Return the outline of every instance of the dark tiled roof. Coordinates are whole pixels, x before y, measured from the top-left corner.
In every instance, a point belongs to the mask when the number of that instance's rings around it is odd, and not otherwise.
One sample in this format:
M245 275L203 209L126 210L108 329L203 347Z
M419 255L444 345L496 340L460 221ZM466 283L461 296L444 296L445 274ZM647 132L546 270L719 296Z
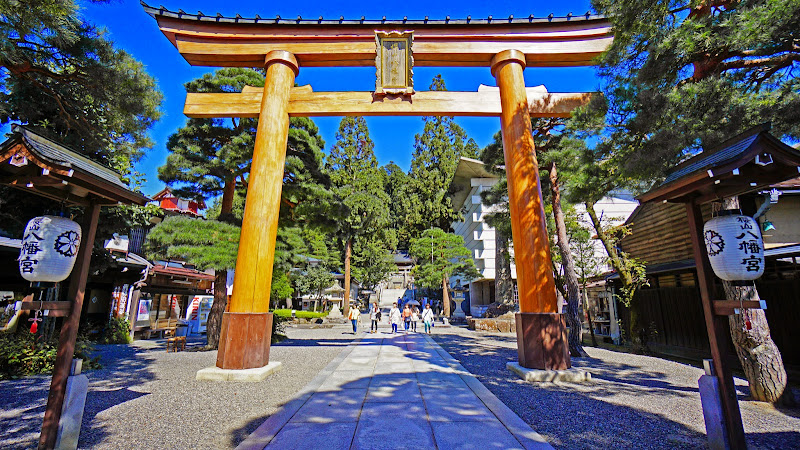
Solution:
M112 169L83 156L74 151L56 143L38 134L23 126L15 125L12 129L15 133L19 133L29 149L41 158L55 165L70 169L77 169L102 179L127 190L130 188L120 179L120 175Z
M154 18L159 16L208 22L271 25L343 25L350 26L357 25L374 26L397 25L473 25L524 24L552 22L553 23L592 20L605 20L604 16L594 15L589 12L576 16L571 13L564 17L557 17L552 14L541 17L536 17L532 14L526 17L501 17L473 18L469 16L464 19L452 19L448 16L440 19L429 19L427 16L421 19L409 19L405 17L401 19L388 19L384 17L376 20L363 17L356 19L345 19L342 15L338 18L303 18L299 16L292 18L283 18L279 16L272 18L263 18L258 15L253 18L244 18L238 14L233 17L226 17L218 13L214 15L206 15L199 11L195 13L188 13L180 9L176 11L170 11L163 6L157 7L152 7L141 1L145 11Z
M756 133L732 144L705 157L702 153L691 159L698 159L689 163L668 175L663 184L667 184L685 176L697 172L710 170L733 160L746 151L761 134Z
M397 264L413 264L413 259L410 258L407 252L404 252L400 251L402 252L397 252L392 255L394 263Z

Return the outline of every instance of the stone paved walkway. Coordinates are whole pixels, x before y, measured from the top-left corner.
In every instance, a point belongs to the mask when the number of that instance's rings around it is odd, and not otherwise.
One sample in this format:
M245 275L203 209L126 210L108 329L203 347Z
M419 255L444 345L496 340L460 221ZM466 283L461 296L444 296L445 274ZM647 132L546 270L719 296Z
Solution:
M551 448L541 436L535 432L427 335L419 334L380 334L365 334L348 347L335 359L291 401L266 421L236 448L243 449L262 449L307 448L344 449L436 448L442 449L465 448L487 449L494 448Z

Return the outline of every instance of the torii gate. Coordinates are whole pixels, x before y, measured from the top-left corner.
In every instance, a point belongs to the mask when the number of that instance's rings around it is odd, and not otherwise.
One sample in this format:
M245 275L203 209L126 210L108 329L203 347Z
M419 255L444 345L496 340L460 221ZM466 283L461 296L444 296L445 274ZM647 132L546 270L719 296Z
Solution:
M345 116L349 115L500 116L509 192L509 203L518 279L520 313L516 315L519 363L526 368L559 370L571 367L563 317L559 315L530 117L567 117L572 109L588 100L590 94L549 94L542 88L526 88L522 72L525 67L587 66L610 45L613 38L609 22L601 16L534 17L493 19L437 20L367 20L280 18L205 16L143 5L146 12L156 19L161 30L190 64L204 66L266 67L266 80L263 90L255 88L228 94L188 94L184 113L190 117L259 117L231 303L223 319L217 365L221 370L259 368L268 365L272 315L268 311L288 127L290 116ZM412 66L488 66L499 87L482 87L476 92L413 92ZM378 72L375 92L313 92L310 87L292 87L301 67L375 66Z

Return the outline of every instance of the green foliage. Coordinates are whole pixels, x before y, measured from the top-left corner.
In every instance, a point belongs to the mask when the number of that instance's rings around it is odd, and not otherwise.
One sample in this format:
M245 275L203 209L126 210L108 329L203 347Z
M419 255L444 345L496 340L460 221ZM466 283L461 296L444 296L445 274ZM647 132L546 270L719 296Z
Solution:
M334 282L334 277L328 269L321 265L316 265L309 268L304 273L296 275L295 282L298 295L311 294L318 300L323 298L324 290L332 286Z
M239 227L223 222L190 218L183 216L170 216L154 227L148 234L146 244L146 252L149 259L177 259L185 261L201 270L209 269L222 270L233 269L235 266L238 249L240 231Z
M120 317L113 318L112 316L106 324L103 330L100 340L101 344L128 344L132 342L132 339L130 335L131 327L127 319Z
M385 280L390 274L397 270L390 250L385 247L387 243L366 237L356 242L353 253L353 275L358 280L364 289L372 290L381 282Z
M166 164L157 169L159 178L170 186L178 186L174 191L177 196L201 200L221 194L225 189L229 189L229 196L223 198L223 205L216 217L229 223L234 189L238 183L245 185L245 176L249 172L253 151L256 132L257 119L239 118L221 119L217 118L207 119L188 119L186 125L178 130L168 138L167 147L170 152ZM264 86L264 74L250 68L224 68L186 83L186 92L220 93L231 92L239 92L246 86Z
M420 237L412 240L408 253L414 258L416 265L413 270L414 279L417 284L425 288L434 289L442 288L442 281L454 275L461 275L468 279L478 278L480 274L475 267L471 253L464 245L464 241L462 237L452 233L448 233L438 228L433 228L424 231Z
M288 298L293 294L294 290L286 272L278 271L274 270L272 275L271 292L271 300L283 300Z
M159 119L162 96L153 78L146 73L144 66L125 52L114 47L102 31L80 18L77 5L71 0L45 0L36 3L6 0L0 2L0 124L18 122L31 125L63 143L126 174L130 172L133 162L143 154L143 149L152 146L146 131Z
M384 189L390 200L388 205L389 217L389 228L395 230L395 235L397 239L397 248L407 249L411 238L411 231L408 226L406 218L408 217L411 205L409 201L413 192L409 175L404 172L396 163L391 162L382 167L384 182Z
M11 379L31 375L52 373L56 357L58 342L57 336L47 342L38 335L29 333L25 327L21 327L16 333L0 332L0 379ZM84 360L83 368L88 370L101 368L97 358L90 358L89 353L93 351L93 347L85 336L79 334L75 349L75 358Z
M477 158L479 150L477 145L455 121L452 116L423 117L424 127L422 134L415 135L414 152L408 179L410 183L404 203L403 209L407 229L405 233L411 238L418 237L424 230L433 226L444 229L450 229L452 223L460 218L459 211L453 211L449 188L461 157ZM431 90L441 91L446 90L444 81L441 75L437 75L430 86Z
M328 315L328 312L320 312L306 311L297 310L295 313L295 317L299 318L308 319L312 319L324 317ZM284 318L291 318L291 309L276 309L272 311L274 315Z
M596 159L609 159L625 173L644 179L658 178L663 172L702 148L709 148L754 125L770 121L777 136L800 139L800 79L796 76L800 63L800 4L795 0L753 0L685 3L672 0L593 0L593 8L611 19L614 30L614 43L600 60L606 101L594 100L591 112L605 116L607 127L596 150ZM591 114L582 117L591 123Z
M341 122L336 137L337 141L331 151L327 161L327 168L332 184L332 190L339 205L339 214L336 225L336 233L345 245L345 267L349 263L348 256L356 263L352 270L363 284L373 286L385 277L386 264L381 259L396 243L395 234L387 227L390 223L388 209L391 199L384 189L384 174L378 166L373 150L374 144L370 138L366 122L363 117L344 117ZM345 273L345 286L349 286L349 274ZM347 255L347 246L352 246L352 255Z

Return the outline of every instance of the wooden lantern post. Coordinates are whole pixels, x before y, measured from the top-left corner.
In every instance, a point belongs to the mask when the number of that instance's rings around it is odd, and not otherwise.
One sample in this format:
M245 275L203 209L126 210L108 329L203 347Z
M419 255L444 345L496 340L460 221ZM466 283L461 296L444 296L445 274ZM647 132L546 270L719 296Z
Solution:
M269 311L270 291L281 197L289 123L288 105L290 92L299 69L297 61L292 53L284 51L271 51L265 57L266 77L260 111L248 191L241 233L232 297L229 310L223 316L219 349L216 366L223 369L245 369L263 367L269 362L269 354L272 324L272 315Z
M73 302L71 312L63 324L60 332L59 341L39 442L39 449L50 449L55 447L58 436L59 423L65 398L68 378L70 374L79 325L93 247L100 211L100 204L92 202L87 209L82 229L83 235L77 258L69 284L67 298Z
M496 78L500 93L501 109L501 127L508 184L509 202L518 284L520 311L516 316L519 364L527 368L549 370L563 370L571 367L564 320L558 310L556 290L551 267L551 256L534 143L523 73L526 63L524 54L517 50L506 50L497 54L491 61L491 72Z

